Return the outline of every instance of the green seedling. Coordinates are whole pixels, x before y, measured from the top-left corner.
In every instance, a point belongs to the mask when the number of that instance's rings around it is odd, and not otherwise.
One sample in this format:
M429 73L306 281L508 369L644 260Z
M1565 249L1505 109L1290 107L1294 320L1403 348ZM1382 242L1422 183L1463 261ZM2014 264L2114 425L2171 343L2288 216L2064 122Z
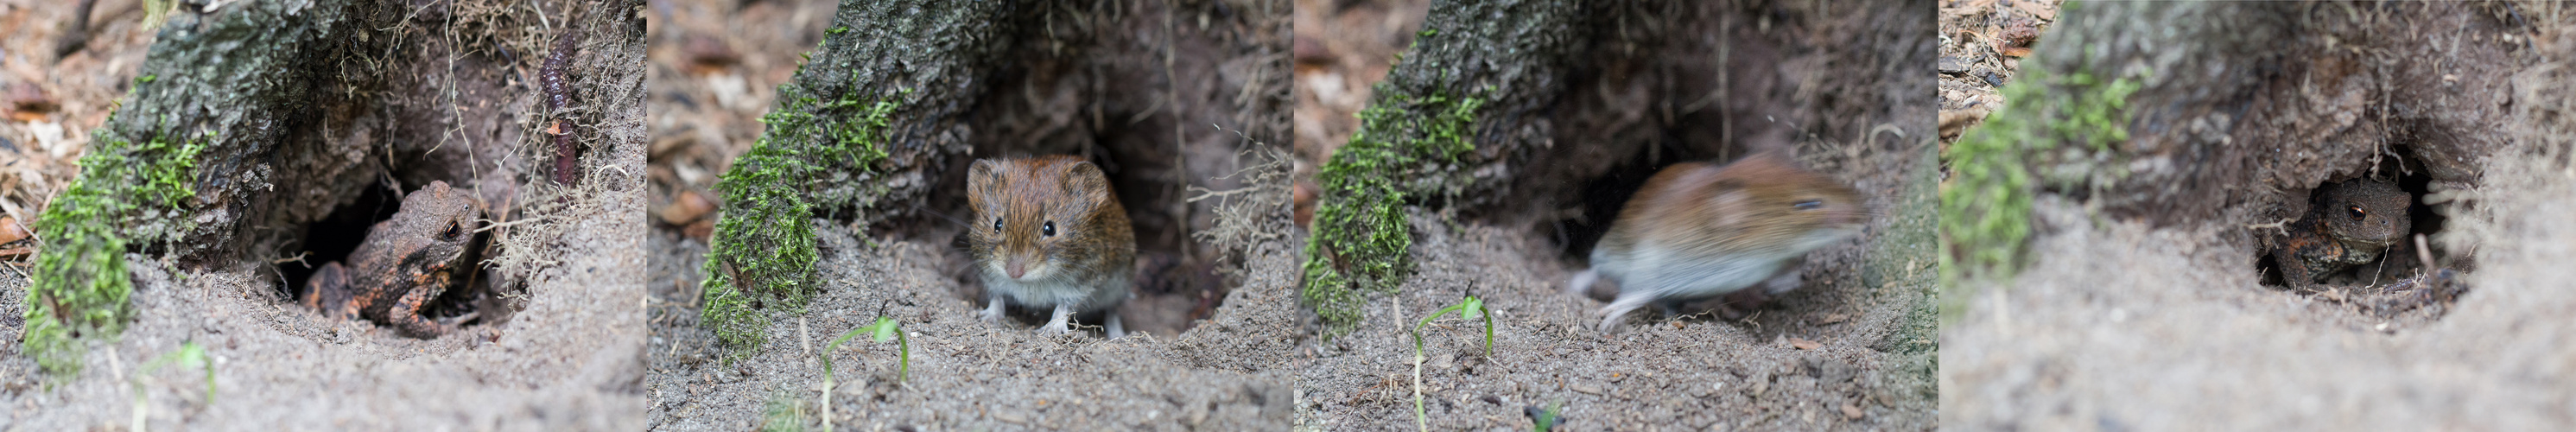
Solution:
M1562 425L1565 421L1561 416L1561 402L1552 402L1547 407L1529 406L1525 407L1524 413L1533 420L1533 432L1549 432L1554 428Z
M1471 295L1466 297L1459 303L1443 308L1424 318L1411 328L1411 333L1416 350L1414 358L1414 397L1416 405L1417 425L1420 430L1427 430L1427 413L1425 409L1421 389L1421 368L1425 359L1423 338L1420 333L1421 328L1436 319L1453 312L1459 313L1462 319L1482 319L1484 332L1483 346L1485 355L1489 358L1492 354L1493 324L1490 312L1479 298Z
M837 351L838 347L852 338L864 333L872 335L872 339L880 343L891 341L897 342L899 350L899 362L898 383L908 378L909 357L908 338L900 330L900 323L891 317L880 316L875 323L850 330L828 344L820 357L825 366L826 380L822 390L822 413L825 420L825 432L833 430L830 423L831 391L838 385L832 364L830 353Z
M146 421L148 410L144 380L163 366L177 363L183 368L201 369L205 372L206 392L206 403L210 405L215 400L216 386L212 364L202 347L192 341L184 342L180 349L163 355L145 364L138 375L129 380L134 390L134 405L131 430L138 432L146 431Z
M831 352L850 339L863 333L871 334L876 343L897 342L899 349L899 366L898 381L904 380L908 375L909 356L908 339L900 330L899 322L892 318L880 316L874 324L854 329L837 338L827 346L825 353ZM826 366L827 378L831 375L830 357L826 355L822 358Z

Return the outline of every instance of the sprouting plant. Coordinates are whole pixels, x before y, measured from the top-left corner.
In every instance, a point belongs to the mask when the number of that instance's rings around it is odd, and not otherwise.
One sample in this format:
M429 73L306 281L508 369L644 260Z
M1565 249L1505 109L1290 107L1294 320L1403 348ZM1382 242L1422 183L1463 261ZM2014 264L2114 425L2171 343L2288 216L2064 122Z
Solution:
M1562 425L1565 421L1561 416L1561 402L1553 402L1544 408L1536 406L1526 406L1523 413L1532 419L1534 427L1533 432L1550 432L1554 428Z
M1488 358L1492 355L1493 324L1490 312L1479 298L1469 294L1459 303L1443 308L1423 318L1410 330L1416 350L1414 358L1414 397L1416 405L1417 425L1420 430L1427 430L1427 414L1423 404L1421 373L1422 365L1425 359L1424 344L1420 329L1434 320L1455 311L1464 319L1482 319L1484 334L1483 345L1485 354Z
M900 330L899 322L890 317L880 316L874 324L853 329L837 338L827 346L825 353L831 352L850 339L862 333L869 333L876 342L882 343L891 341L898 343L899 353L899 366L898 381L904 380L908 375L909 358L908 339ZM830 357L826 355L823 359L826 366L827 378L831 375Z
M872 334L872 338L879 343L894 341L898 343L899 351L899 363L898 382L908 378L909 358L908 338L900 330L900 323L893 318L880 315L875 323L850 330L828 344L820 356L825 367L826 378L821 395L821 408L826 432L833 430L830 422L831 392L838 385L832 364L830 353L837 351L838 347L852 338L863 333Z
M141 432L146 430L147 404L144 379L162 367L176 362L183 368L201 369L205 372L206 391L206 403L210 405L215 400L216 384L212 362L208 358L203 347L192 341L187 341L177 350L158 357L144 365L140 374L130 380L134 390L134 406L131 430Z

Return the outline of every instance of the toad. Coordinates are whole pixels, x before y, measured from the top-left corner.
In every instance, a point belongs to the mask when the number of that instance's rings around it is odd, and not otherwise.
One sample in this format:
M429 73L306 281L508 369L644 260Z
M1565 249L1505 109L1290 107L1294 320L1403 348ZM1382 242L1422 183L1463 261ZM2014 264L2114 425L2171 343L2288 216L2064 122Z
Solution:
M2295 288L2309 289L2326 275L2352 266L2376 261L2388 247L2411 232L2409 210L2413 197L2390 182L2365 178L2344 181L2320 188L2305 215L2287 227L2286 236L2270 252L2286 283Z
M325 263L307 282L305 305L319 309L327 318L344 319L360 316L380 324L389 324L418 337L435 338L453 329L449 325L434 322L420 314L425 305L446 290L456 271L468 271L471 267L459 268L480 211L479 201L437 180L405 197L396 215L369 228L365 241L344 262Z

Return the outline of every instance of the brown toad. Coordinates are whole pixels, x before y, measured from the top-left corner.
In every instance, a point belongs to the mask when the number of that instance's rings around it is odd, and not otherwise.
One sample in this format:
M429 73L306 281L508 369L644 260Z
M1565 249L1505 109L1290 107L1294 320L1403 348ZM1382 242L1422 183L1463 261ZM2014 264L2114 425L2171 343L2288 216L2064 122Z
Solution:
M470 271L470 266L458 268L473 232L473 221L480 216L480 202L442 182L435 181L404 198L398 212L390 219L370 227L365 241L348 256L346 266L339 262L326 263L308 280L305 305L321 310L325 316L344 320L358 315L380 324L391 324L413 335L434 339L452 329L419 315L426 303L443 293L456 271Z
M2285 281L2293 288L2309 288L2326 275L2356 265L2379 260L2382 251L2410 233L2411 221L2407 212L2413 197L2388 181L2365 179L2348 180L2320 188L2306 214L2287 228L2287 236L2270 252Z

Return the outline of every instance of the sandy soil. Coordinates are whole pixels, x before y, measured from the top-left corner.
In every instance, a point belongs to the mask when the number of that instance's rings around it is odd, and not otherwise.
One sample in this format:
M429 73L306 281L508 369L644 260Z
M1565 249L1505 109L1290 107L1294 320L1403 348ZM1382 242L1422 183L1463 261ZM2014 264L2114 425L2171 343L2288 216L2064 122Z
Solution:
M26 280L23 272L0 272L0 314L11 324L0 328L0 402L8 428L32 430L119 430L131 427L242 430L405 429L633 429L641 426L643 321L642 176L644 153L640 87L609 85L586 94L604 122L590 128L604 144L585 157L583 186L565 192L517 186L513 173L540 172L528 158L492 158L465 184L485 184L484 195L538 197L545 205L496 203L492 218L544 219L506 229L483 280L502 280L497 289L515 308L481 306L485 317L444 338L420 341L362 321L332 323L282 297L282 271L267 256L221 257L190 265L144 254L128 254L138 316L115 341L95 343L77 376L43 377L18 348ZM33 214L36 202L16 201L69 181L69 162L141 64L150 36L134 30L142 15L136 2L107 0L91 15L98 35L85 50L58 61L50 54L59 24L70 15L71 2L0 3L0 25L11 84L34 83L61 102L61 112L34 121L10 120L0 134L22 145L7 150L21 173L8 188L11 211ZM587 40L577 70L598 72L600 82L641 82L640 69L605 66L638 62L642 51L626 40ZM513 128L505 137L524 136L518 118L536 103L533 82L520 80L512 93L467 93L464 101L500 107L477 125ZM191 341L203 346L213 362L211 377L200 371L145 365ZM490 155L529 151L508 138L477 141L467 153ZM70 128L60 139L21 136L47 120ZM536 58L516 64L519 76L534 76ZM282 249L296 244L288 238L257 240Z
M1941 327L1942 424L1963 429L2119 430L2560 430L2576 424L2576 346L2565 343L2576 331L2562 316L2576 307L2563 264L2576 257L2576 234L2563 222L2576 197L2576 171L2568 171L2565 118L2545 113L2565 110L2566 28L2541 21L2535 36L2492 24L2520 19L2509 12L2491 20L2484 10L2543 11L2525 4L2484 9L2413 7L2373 10L2357 16L2393 16L2323 28L2408 35L2354 49L2410 53L2373 59L2367 70L2385 71L2392 100L2471 100L2502 94L2517 100L2500 111L2482 103L2407 113L2407 125L2477 124L2478 132L2505 135L2499 140L2400 135L2397 144L2473 148L2467 180L2434 180L2454 187L2431 251L2443 266L2463 265L2468 292L2446 307L2389 317L2340 300L2340 294L2287 291L2265 277L2245 226L2260 223L2281 203L2264 193L2296 194L2341 169L2325 151L2300 150L2281 170L2217 187L2266 192L2237 194L2217 216L2114 215L2100 204L2045 191L2038 196L2029 269L2008 281L1974 281L1960 318ZM2239 128L2258 136L2312 136L2311 118L2354 110L2326 104L2292 104L2281 114ZM2456 44L2418 47L2422 35L2473 34L2491 43L2463 50ZM2372 281L2354 277L2327 281L2351 293L2377 290ZM2498 33L2537 38L2531 45L2494 44ZM1966 105L1944 80L1944 108ZM2448 87L2422 84L2460 76L2477 84ZM1942 31L1954 34L1954 15L1945 9ZM2146 99L2189 100L2194 96L2142 94ZM2446 59L2433 69L2407 59Z
M2005 100L1997 89L2011 80L2020 68L2020 58L2029 55L2029 49L2055 20L2060 1L2048 0L1955 0L1942 2L1938 10L1941 33L1941 56L1937 68L1940 73L1940 97L1945 139L1955 134L1953 123L1974 123L1971 119L1953 120L1955 112L1987 112L2002 109Z

